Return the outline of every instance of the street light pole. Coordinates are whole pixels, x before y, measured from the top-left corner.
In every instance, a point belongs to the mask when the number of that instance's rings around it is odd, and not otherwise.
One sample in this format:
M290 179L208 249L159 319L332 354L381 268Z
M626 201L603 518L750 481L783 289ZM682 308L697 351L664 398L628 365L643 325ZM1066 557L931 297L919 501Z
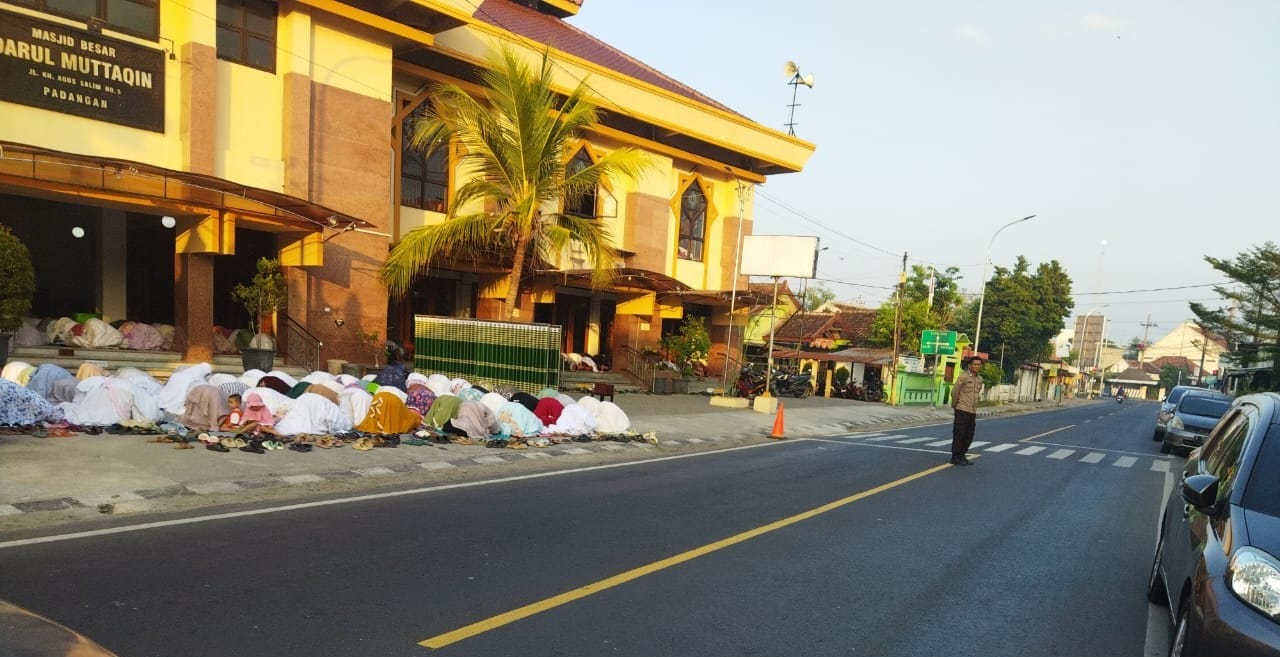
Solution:
M973 343L973 350L975 354L980 353L980 336L984 306L985 299L986 279L987 268L990 263L990 252L995 239L1002 231L1016 224L1030 220L1036 216L1033 214L1008 223L999 228L992 236L988 243L984 260L981 281L982 288L980 296L980 301Z

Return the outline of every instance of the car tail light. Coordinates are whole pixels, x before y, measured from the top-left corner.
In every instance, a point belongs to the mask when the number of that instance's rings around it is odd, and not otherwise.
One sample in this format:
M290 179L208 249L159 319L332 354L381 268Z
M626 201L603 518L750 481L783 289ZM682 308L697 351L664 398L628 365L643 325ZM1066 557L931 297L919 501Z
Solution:
M1228 568L1228 580L1233 591L1241 600L1265 614L1274 617L1280 616L1280 565L1274 557L1260 550L1250 547L1242 547L1234 553Z

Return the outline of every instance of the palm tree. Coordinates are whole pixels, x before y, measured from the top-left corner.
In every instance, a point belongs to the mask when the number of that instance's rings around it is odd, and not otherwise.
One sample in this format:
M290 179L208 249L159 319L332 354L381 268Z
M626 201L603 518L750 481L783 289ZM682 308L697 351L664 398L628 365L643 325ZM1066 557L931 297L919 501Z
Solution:
M478 259L491 254L511 254L511 275L503 310L505 319L511 316L524 270L538 260L549 262L572 239L580 243L593 264L593 283L599 287L609 281L618 254L606 229L593 219L559 213L561 200L595 190L604 178L634 180L652 165L644 152L625 147L609 152L588 166L568 170L566 163L579 134L599 120L596 105L589 99L585 80L563 98L550 89L553 63L545 52L536 72L508 48L504 48L489 68L478 72L484 89L479 100L455 84L441 84L433 90L428 107L412 127L409 146L426 152L455 143L460 151L460 169L469 179L457 189L443 222L412 230L392 249L379 274L393 296L405 296L416 276L438 258Z

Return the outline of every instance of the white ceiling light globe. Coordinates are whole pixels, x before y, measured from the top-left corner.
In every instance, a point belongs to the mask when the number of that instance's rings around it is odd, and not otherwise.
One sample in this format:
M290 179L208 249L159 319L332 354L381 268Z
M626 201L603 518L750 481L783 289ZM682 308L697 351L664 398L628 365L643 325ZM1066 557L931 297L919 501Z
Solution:
M173 228L176 224L176 219L172 216L166 215L161 218L162 225L166 228Z
M76 226L72 228L71 232L73 236L78 239L82 238L86 235L84 228Z

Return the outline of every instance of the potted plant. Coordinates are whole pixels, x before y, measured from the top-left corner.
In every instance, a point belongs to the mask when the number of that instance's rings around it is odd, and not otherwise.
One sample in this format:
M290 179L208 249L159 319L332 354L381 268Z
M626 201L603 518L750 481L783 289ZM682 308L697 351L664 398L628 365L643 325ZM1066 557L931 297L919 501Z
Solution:
M667 352L671 361L679 368L682 378L674 381L676 394L688 393L688 378L694 376L696 365L707 358L711 344L710 337L702 318L687 315L681 325L678 333L669 335L662 339L662 345Z
M275 339L263 329L263 320L287 305L288 292L282 269L277 259L260 258L256 265L256 273L248 283L237 284L232 291L233 300L243 305L250 316L250 330L255 334L248 347L241 350L244 370L255 369L269 371L273 369L275 350Z
M0 224L0 365L4 364L7 360L12 333L21 326L24 317L29 314L36 287L34 268L32 264L29 251L23 242L6 226Z

